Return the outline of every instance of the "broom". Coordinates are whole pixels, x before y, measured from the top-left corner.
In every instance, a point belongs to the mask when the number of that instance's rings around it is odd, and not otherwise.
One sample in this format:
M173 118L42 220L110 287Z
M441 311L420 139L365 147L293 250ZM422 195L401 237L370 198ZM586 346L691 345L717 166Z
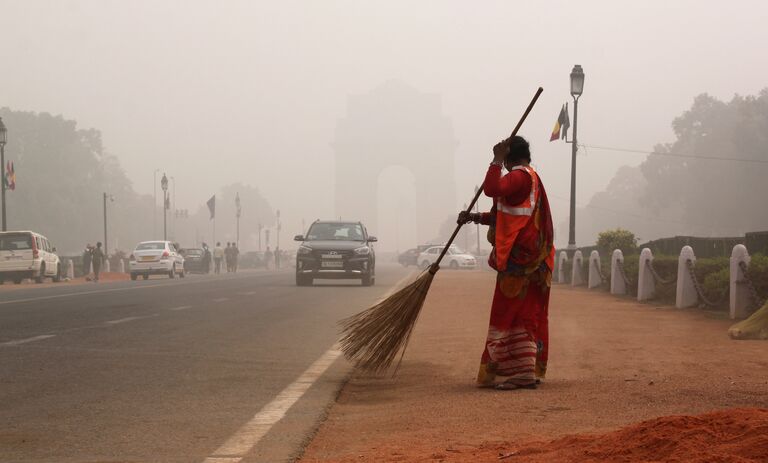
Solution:
M399 366L404 354L415 324L435 275L440 269L439 265L461 228L463 224L458 224L435 263L427 269L414 281L368 309L340 322L342 328L341 349L347 359L351 360L361 369L375 373L383 372L389 368L396 356L400 352ZM510 138L515 136L544 89L539 87L532 100L512 132ZM480 187L468 207L466 212L471 212L484 188Z

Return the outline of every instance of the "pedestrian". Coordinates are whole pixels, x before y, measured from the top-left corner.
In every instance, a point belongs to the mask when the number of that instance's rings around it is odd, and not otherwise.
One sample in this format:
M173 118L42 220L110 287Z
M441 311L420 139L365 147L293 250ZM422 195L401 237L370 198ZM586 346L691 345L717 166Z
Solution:
M215 268L214 270L216 274L220 274L221 270L222 259L224 258L224 250L221 246L221 242L217 242L213 253Z
M94 282L98 282L101 268L106 258L106 257L102 249L102 243L97 241L96 247L92 251L92 261L94 278Z
M231 261L230 254L231 251L230 246L230 242L227 242L225 247L224 248L224 255L225 267L227 272L230 272L230 259Z
M272 260L274 256L268 245L264 255L265 266L266 270L270 270Z
M204 242L202 243L203 255L202 261L203 271L206 274L210 272L211 260L211 253L207 244Z
M88 278L91 272L92 254L92 247L89 242L86 246L84 251L82 255L82 272L84 277Z
M487 237L493 246L488 264L497 271L497 279L491 310L489 329L477 379L478 386L505 390L518 389L534 389L545 376L548 356L548 310L554 254L552 218L546 193L540 177L530 165L531 159L528 141L519 136L499 142L493 149L494 159L488 169L483 187L485 195L493 198L493 207L489 213L476 214L462 211L457 219L461 223L473 222L491 226ZM502 166L509 172L502 177ZM498 383L496 377L506 377Z
M239 255L239 248L238 248L236 243L234 241L232 244L232 253L233 263L232 261L233 268L233 272L237 272L238 267Z

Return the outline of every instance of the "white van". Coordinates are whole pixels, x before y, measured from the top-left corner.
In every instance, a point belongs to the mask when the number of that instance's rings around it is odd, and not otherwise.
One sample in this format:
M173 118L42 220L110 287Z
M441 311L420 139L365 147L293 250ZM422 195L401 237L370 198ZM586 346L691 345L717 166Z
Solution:
M42 283L46 277L51 277L55 283L61 280L61 263L59 257L55 254L56 248L52 246L46 237L37 233L29 231L13 231L11 232L0 232L0 284L7 280L15 281L13 283L20 284L24 278L33 278L38 283Z

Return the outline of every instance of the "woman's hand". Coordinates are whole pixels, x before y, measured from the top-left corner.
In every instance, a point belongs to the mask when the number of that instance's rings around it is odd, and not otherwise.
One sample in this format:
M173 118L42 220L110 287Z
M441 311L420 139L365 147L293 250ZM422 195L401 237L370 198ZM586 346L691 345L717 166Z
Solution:
M479 214L472 213L467 211L461 211L458 216L457 220L457 224L462 225L468 223L473 222L477 223L479 220Z
M502 163L506 160L507 154L508 156L510 150L509 143L509 139L501 141L493 147L494 163Z

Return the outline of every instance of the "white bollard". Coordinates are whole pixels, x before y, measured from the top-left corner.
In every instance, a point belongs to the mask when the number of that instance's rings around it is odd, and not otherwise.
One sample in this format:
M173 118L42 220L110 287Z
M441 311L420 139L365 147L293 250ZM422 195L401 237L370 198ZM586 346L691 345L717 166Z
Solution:
M622 295L626 294L626 283L618 266L623 265L624 260L622 251L619 248L613 251L611 262L611 294L618 295Z
M74 279L74 264L73 260L69 259L67 262L67 270L66 277L70 280Z
M655 294L655 281L652 273L649 267L653 260L653 256L651 250L648 248L643 248L640 254L639 261L638 286L637 295L637 301L644 301L652 298Z
M566 278L565 274L564 265L568 260L567 252L561 251L559 255L558 262L558 283L566 283Z
M573 260L571 276L571 286L579 286L584 284L584 280L582 267L583 263L583 257L581 251L577 249L573 256Z
M119 262L119 267L118 269L119 273L126 273L125 267L125 263L124 259L121 258Z
M752 302L752 296L747 285L744 283L746 276L741 268L740 263L744 262L748 267L751 260L746 247L738 243L733 249L730 259L730 319L742 319L749 316L748 310Z
M676 308L683 308L691 307L697 304L698 300L698 296L686 261L691 260L695 266L696 259L693 250L690 246L684 246L681 251L678 263L678 268L676 294Z
M104 266L104 272L108 273L111 271L110 267L110 263L109 259L105 259Z
M601 271L601 265L600 258L599 254L597 250L593 250L590 255L589 260L588 283L588 288L591 289L599 286L602 284Z
M85 276L88 276L92 274L93 274L93 265L92 260L89 267L89 274Z

